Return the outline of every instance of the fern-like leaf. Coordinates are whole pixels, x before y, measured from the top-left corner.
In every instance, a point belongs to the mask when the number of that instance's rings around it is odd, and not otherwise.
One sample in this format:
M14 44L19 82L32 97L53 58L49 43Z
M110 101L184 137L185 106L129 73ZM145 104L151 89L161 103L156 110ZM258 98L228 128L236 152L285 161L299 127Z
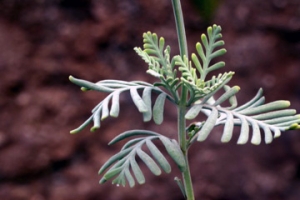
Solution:
M179 80L176 76L177 76L177 72L175 68L175 59L170 59L171 48L168 46L165 47L165 41L162 37L158 39L158 36L154 33L148 32L143 34L144 49L136 47L134 49L139 56L147 63L149 67L147 73L161 80L161 82L154 84L157 86L161 86L165 88L170 92L176 103L178 102L179 97L177 91L180 85Z
M201 63L196 55L197 54L192 54L192 60L201 75L201 79L204 80L207 74L212 71L216 70L226 65L225 64L224 62L218 62L212 65L210 65L210 64L212 60L213 59L226 53L226 51L224 48L218 49L220 47L224 45L224 41L222 40L221 27L216 25L211 26L213 27L208 27L207 32L207 36L204 34L201 35L202 45L199 41L196 45L196 48L197 52L200 57L202 62Z
M159 140L162 142L170 156L178 166L180 170L185 170L186 164L184 157L181 151L179 146L176 141L172 141L168 138L155 132L142 130L134 130L130 131L127 131L114 138L109 144L114 144L124 139L134 136L138 136L138 138L133 139L126 143L123 147L120 152L113 156L103 165L99 171L99 175L103 173L107 170L100 182L103 183L110 179L113 179L112 183L125 186L127 181L132 188L135 184L134 176L139 185L145 183L145 178L136 160L136 155L142 160L152 173L156 175L160 175L162 170L167 173L171 173L171 167L169 163L165 157L152 141L155 140ZM142 148L143 145L146 145L152 155L147 154ZM130 169L133 173L131 175Z
M212 79L205 82L202 87L198 87L194 84L191 84L190 82L183 80L185 84L188 88L190 92L190 98L187 104L189 106L199 100L203 98L205 99L203 101L205 102L210 99L213 95L225 86L231 79L234 73L232 72L224 73L224 74L220 74L216 77L217 76L213 76Z
M169 46L165 47L165 41L163 37L158 38L158 36L154 33L148 32L143 34L144 50L140 48L135 47L134 49L137 53L149 66L148 73L158 78L176 78L176 71L174 71L174 63L170 62L170 48Z
M222 38L221 31L221 27L216 25L211 26L213 27L208 27L207 32L207 36L204 34L201 35L202 45L199 41L196 45L197 52L201 59L201 63L196 54L193 53L191 56L192 61L195 66L195 68L192 67L187 58L183 58L183 60L180 60L180 56L176 56L175 59L177 62L176 64L180 65L179 69L182 73L183 77L187 81L196 85L199 80L204 81L206 76L209 72L213 71L225 66L225 62L218 62L210 66L212 59L213 59L226 53L226 51L224 48L218 49L220 47L224 45L224 41L220 39ZM196 68L201 77L198 79L196 72Z
M76 133L84 129L87 125L93 121L95 123L91 129L92 132L100 128L101 122L103 120L110 116L113 117L118 117L120 110L120 105L119 98L120 94L124 92L129 91L132 99L139 112L143 113L143 121L150 121L153 115L154 121L158 124L162 123L163 119L163 109L165 98L173 102L175 101L172 98L162 90L155 86L148 83L143 82L139 81L134 81L130 82L114 80L108 80L100 81L96 83L92 83L87 81L70 77L70 80L74 83L84 88L84 91L89 90L94 90L111 93L93 109L91 117L86 120L82 125L75 129L70 132L72 133ZM159 94L157 98L152 113L151 96L151 92L155 92ZM138 91L142 89L143 93L141 97Z
M207 120L201 124L200 130L196 133L198 141L204 141L211 132L214 127L220 125L224 125L224 129L221 140L223 142L229 142L232 138L234 126L241 126L240 136L237 142L239 144L245 144L249 140L250 128L251 126L252 132L251 143L257 145L261 143L261 130L263 131L265 139L264 139L267 144L272 142L274 138L279 137L282 131L299 128L300 116L296 115L296 111L288 108L291 104L287 101L277 101L265 104L264 103L264 98L262 95L262 88L258 91L257 95L248 102L238 107L234 108L233 106L228 108L224 108L219 105L225 101L223 100L231 100L239 89L240 88L234 87L228 90L218 99L210 104L207 102L201 102L195 105L187 112L186 117L187 119L191 119L197 116L201 112L208 116Z

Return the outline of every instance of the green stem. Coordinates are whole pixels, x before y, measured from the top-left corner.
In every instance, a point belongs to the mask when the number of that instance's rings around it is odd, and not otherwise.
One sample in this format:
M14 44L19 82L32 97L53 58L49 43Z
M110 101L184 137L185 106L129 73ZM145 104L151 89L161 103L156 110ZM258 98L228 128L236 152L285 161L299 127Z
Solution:
M172 0L172 4L175 18L176 28L178 37L180 52L181 57L182 57L183 59L184 55L188 56L188 50L187 46L186 35L185 30L183 17L181 5L180 0Z
M190 172L188 161L188 150L187 146L186 129L185 131L186 125L185 115L186 113L186 106L188 94L188 92L187 88L183 85L182 84L181 98L178 107L178 137L180 146L185 158L187 166L186 170L182 173L184 188L187 200L194 200L194 194L192 182ZM184 58L184 56L188 56L188 51L184 23L181 5L180 0L172 0L172 4L174 13L176 26L181 57Z
M185 158L186 164L187 165L186 169L182 174L184 187L187 200L194 200L194 194L192 181L190 171L188 157L188 149L187 142L185 126L186 128L186 122L185 117L186 109L185 105L183 106L179 106L178 111L178 127L179 141L181 149Z

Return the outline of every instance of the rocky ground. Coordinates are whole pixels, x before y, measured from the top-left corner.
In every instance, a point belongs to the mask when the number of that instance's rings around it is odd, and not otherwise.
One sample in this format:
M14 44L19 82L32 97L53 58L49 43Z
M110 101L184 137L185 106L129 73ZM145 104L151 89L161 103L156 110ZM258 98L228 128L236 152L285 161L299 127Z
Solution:
M93 81L104 79L115 79L154 81L145 71L148 66L133 52L133 47L142 45L142 33L149 30L165 37L167 43L172 46L172 53L178 54L176 34L170 0L110 0L0 0L0 7L0 132L0 200L120 200L149 199L178 200L183 199L172 177L180 175L178 170L173 166L172 174L155 177L146 170L146 184L132 188L119 188L109 183L99 185L98 169L111 156L119 150L119 145L108 147L107 143L117 134L128 129L145 128L159 131L176 138L176 109L166 109L164 127L157 127L151 123L143 124L139 114L131 104L131 99L123 95L120 119L109 119L103 122L100 130L91 134L88 129L76 135L70 135L69 131L81 124L89 115L90 111L105 95L92 92L82 93L79 88L68 81L69 75ZM200 40L200 34L206 30L207 24L221 24L228 53L223 57L226 63L227 70L236 72L231 84L242 86L238 96L242 103L253 96L260 87L264 88L266 100L287 99L291 101L292 107L300 111L300 0L222 0L209 23L197 5L197 0L182 2L185 16L190 52L194 51L194 44ZM233 200L267 200L297 200L300 195L300 131L287 132L271 144L256 146L249 144L242 146L236 145L236 139L228 144L220 143L220 135L218 131L205 142L196 144L191 150L190 161L195 187L196 199Z

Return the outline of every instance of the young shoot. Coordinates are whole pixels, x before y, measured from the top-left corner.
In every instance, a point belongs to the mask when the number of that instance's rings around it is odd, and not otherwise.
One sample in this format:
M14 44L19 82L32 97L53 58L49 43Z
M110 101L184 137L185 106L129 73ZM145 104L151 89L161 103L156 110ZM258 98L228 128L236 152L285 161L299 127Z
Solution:
M172 0L172 4L176 23L180 51L180 55L170 56L171 47L165 44L165 39L152 32L143 33L143 47L134 47L135 51L148 66L147 73L158 80L154 83L139 81L104 80L94 83L69 76L70 81L79 86L83 91L94 90L109 94L99 104L95 106L90 117L79 127L71 131L72 134L78 133L92 123L91 131L95 131L100 128L102 122L109 117L118 117L122 106L119 101L119 96L123 93L129 93L133 103L141 114L141 119L145 122L154 121L157 125L161 125L164 119L164 108L166 103L171 103L178 112L178 125L177 140L166 136L162 133L138 129L126 131L113 138L109 146L123 140L128 140L117 154L113 156L100 168L99 172L102 176L100 183L110 181L118 187L128 185L133 188L136 184L144 184L146 180L137 160L138 157L156 177L162 173L171 173L170 159L174 162L182 174L182 178L175 177L175 180L186 199L194 200L194 194L188 159L188 150L191 145L199 145L206 140L216 126L223 126L221 142L225 143L231 141L235 127L240 125L240 131L237 143L241 145L250 142L255 145L259 145L263 141L268 144L281 135L282 131L299 129L300 115L296 115L296 110L290 108L290 102L282 100L266 103L263 94L263 90L259 89L256 95L246 103L242 105L238 105L236 94L240 91L240 86L230 86L229 83L235 72L214 73L219 69L224 67L225 63L221 61L215 63L214 59L226 54L221 32L221 26L213 25L207 28L207 33L200 35L200 40L195 46L195 52L188 56L186 39L180 0ZM165 155L157 145L161 143L168 155ZM207 118L202 121L195 120L201 114ZM192 124L186 126L186 120L194 120ZM214 97L217 92L222 93L218 98ZM152 98L154 93L158 94L156 98ZM146 147L149 151L145 151L142 147ZM223 106L225 102L227 106Z

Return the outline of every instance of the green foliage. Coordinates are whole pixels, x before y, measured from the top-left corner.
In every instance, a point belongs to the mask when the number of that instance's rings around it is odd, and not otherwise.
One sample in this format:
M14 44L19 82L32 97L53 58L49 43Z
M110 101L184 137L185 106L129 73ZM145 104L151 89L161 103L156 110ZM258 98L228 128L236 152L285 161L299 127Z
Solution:
M84 129L87 125L93 121L95 123L91 129L92 132L100 128L100 122L110 116L113 117L118 117L120 110L119 95L124 92L129 91L132 99L139 112L141 112L143 116L144 122L150 121L153 115L154 122L158 124L162 123L164 108L163 110L164 103L166 98L173 102L173 98L166 94L163 90L148 83L140 81L134 81L130 82L113 80L106 80L100 81L96 83L92 83L84 80L77 79L71 76L69 78L71 82L80 86L81 86L83 91L94 90L102 92L106 92L111 93L93 109L91 117L84 122L80 127L71 131L72 134L76 133ZM151 94L153 91L159 94L156 100L152 111L152 107L151 105L152 101ZM142 98L139 94L137 90L142 90L143 92ZM109 109L109 107L111 101L111 105Z
M127 180L131 188L136 184L130 172L130 168L136 180L140 184L145 183L145 178L135 158L136 154L145 164L154 175L160 175L162 170L167 173L171 173L171 166L167 160L161 152L152 141L155 140L160 140L163 144L168 153L177 165L181 171L184 171L186 167L186 163L183 155L177 142L155 132L142 130L131 130L133 131L128 131L121 134L112 140L109 144L114 144L126 138L134 136L141 136L131 140L125 144L119 153L109 159L102 167L99 171L99 174L103 173L106 169L110 168L104 175L100 182L103 183L110 179L115 178L111 183L125 186ZM141 149L145 143L153 157L149 156L146 152Z
M92 132L100 128L100 123L109 116L118 118L120 110L119 96L125 92L129 93L135 106L141 114L145 123L152 119L159 126L163 121L164 106L167 100L180 109L188 110L185 114L185 120L194 120L196 121L186 128L186 141L177 141L155 132L144 130L133 130L122 133L114 138L110 143L111 145L125 139L134 138L125 143L122 149L105 163L99 171L99 174L104 174L99 183L103 183L111 179L113 184L134 186L136 181L139 185L145 183L145 177L135 157L139 157L154 175L160 175L162 170L167 173L171 173L171 166L157 145L152 141L156 140L162 143L166 151L183 174L188 170L186 146L190 147L196 140L200 142L206 140L216 126L223 125L224 127L221 142L229 142L232 138L234 131L234 126L240 126L240 136L237 143L244 144L248 142L251 133L251 143L257 145L261 143L262 131L264 136L265 143L270 144L274 138L279 137L282 131L288 130L299 129L300 117L294 109L287 109L291 104L287 101L277 101L265 104L265 99L262 95L262 88L258 91L257 95L245 104L238 106L236 95L240 90L239 86L227 86L235 72L227 72L217 75L213 75L207 80L207 75L225 66L224 61L213 62L213 59L222 55L226 52L222 38L220 26L214 25L207 29L207 35L201 34L201 42L196 43L196 50L197 54L193 53L190 58L186 55L176 55L171 58L171 48L165 45L165 39L150 32L144 33L143 38L144 44L143 48L133 48L137 53L148 65L147 73L157 78L158 82L152 84L140 81L133 81L129 82L116 80L103 80L95 83L70 77L70 81L80 86L83 91L92 90L108 93L107 97L95 106L90 117L79 127L70 133L77 133L93 121ZM185 197L189 195L186 188L186 181L182 183L180 179L175 178ZM203 121L195 120L201 113L207 119ZM228 102L230 106L222 107L223 102ZM221 93L218 98L214 99L217 92ZM147 147L148 151L142 150L143 145ZM156 100L153 96L153 92L157 94ZM181 95L186 91L187 95Z
M224 142L229 142L232 137L234 125L241 126L240 136L237 143L240 144L246 144L249 138L250 126L252 127L252 134L251 143L257 145L261 143L261 134L260 129L264 130L265 141L267 144L272 142L273 138L279 137L282 131L288 130L298 126L297 124L300 123L300 119L299 115L295 115L297 110L287 109L291 104L287 101L277 101L265 104L264 103L265 99L262 95L262 89L260 89L255 97L248 102L236 108L235 101L233 106L226 108L221 107L220 104L227 99L231 98L239 90L236 86L227 90L227 92L218 99L216 101L212 100L209 102L201 102L194 105L186 114L186 119L193 119L201 112L207 115L207 120L203 122L197 122L199 131L197 134L197 141L204 141L215 126L221 125L225 125L221 141Z
M159 40L158 37L155 33L148 32L143 34L144 50L140 48L136 47L134 49L141 58L148 64L149 68L147 71L149 74L161 80L161 82L153 85L165 87L164 88L170 92L176 103L179 98L177 91L180 88L179 79L177 76L177 71L175 68L175 61L174 57L170 62L170 56L171 50L169 46L165 47L165 40L161 36Z

